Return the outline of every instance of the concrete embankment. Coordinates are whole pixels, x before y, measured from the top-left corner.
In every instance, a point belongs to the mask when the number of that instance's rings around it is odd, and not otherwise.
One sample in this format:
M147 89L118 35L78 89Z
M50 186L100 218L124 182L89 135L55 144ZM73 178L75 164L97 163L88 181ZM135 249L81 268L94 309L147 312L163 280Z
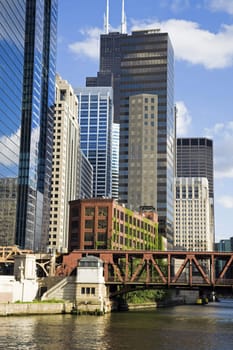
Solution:
M60 314L71 313L73 307L73 303L19 303L0 303L0 316L20 315L41 315L56 314Z
M157 308L157 303L155 302L151 303L153 302L146 302L148 303L136 304L130 303L126 305L128 305L128 309L131 310L146 309L153 309Z

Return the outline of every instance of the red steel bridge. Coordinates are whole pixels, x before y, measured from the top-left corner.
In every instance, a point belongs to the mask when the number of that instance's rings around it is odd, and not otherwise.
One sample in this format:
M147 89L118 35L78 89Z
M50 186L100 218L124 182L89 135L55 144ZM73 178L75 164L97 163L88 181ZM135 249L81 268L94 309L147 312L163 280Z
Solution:
M104 262L104 276L107 285L116 287L127 290L131 290L139 288L182 288L186 289L201 288L205 288L213 290L227 290L233 293L233 252L210 252L170 251L148 251L132 250L128 251L114 250L76 250L68 254L54 256L47 254L36 254L37 264L46 276L68 276L76 272L76 268L80 259L85 256L92 255L99 257ZM16 247L0 247L0 264L5 262L14 263L14 255L25 254L32 254L32 251L22 250Z
M83 256L92 255L99 257L104 262L104 276L107 285L117 285L126 289L166 287L167 288L182 288L186 289L201 288L205 287L213 290L217 288L222 290L227 288L229 292L233 292L233 252L204 252L176 251L141 251L137 250L133 251L107 250L77 250L63 256L63 260L61 265L57 267L56 274L68 276L75 271L79 261Z

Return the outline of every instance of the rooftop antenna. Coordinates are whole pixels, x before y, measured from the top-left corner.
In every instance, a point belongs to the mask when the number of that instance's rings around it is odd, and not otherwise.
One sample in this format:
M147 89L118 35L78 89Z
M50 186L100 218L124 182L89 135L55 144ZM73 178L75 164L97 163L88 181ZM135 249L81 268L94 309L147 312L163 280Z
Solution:
M109 0L106 0L106 14L104 14L104 24L105 34L109 34Z
M127 34L127 25L126 18L125 9L125 5L124 0L122 0L122 12L121 27L121 33L123 34Z

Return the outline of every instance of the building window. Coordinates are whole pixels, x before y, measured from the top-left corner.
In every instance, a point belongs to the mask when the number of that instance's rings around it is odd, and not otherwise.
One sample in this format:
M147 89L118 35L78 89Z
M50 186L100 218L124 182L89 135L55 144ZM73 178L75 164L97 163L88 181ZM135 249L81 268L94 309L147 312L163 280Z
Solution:
M94 216L95 208L93 207L86 207L85 210L85 216Z
M93 242L94 238L94 236L93 232L85 232L85 239L84 237L85 241L86 242Z
M92 220L85 220L85 228L93 228L94 226L94 221Z
M105 220L99 220L98 223L98 229L103 229L107 228L107 221Z
M105 216L106 217L107 216L108 208L106 207L99 207L98 212L98 216Z
M61 101L65 101L66 99L66 90L60 90L60 99Z

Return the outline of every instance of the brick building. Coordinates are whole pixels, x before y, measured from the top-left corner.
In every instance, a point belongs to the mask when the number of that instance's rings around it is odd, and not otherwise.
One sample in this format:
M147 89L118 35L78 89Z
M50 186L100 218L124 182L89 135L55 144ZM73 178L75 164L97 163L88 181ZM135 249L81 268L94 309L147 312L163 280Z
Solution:
M143 207L139 213L131 210L119 204L112 199L96 198L91 199L83 199L75 200L70 202L70 215L69 238L69 251L77 249L118 249L125 250L129 249L156 250L164 250L166 245L165 239L158 234L158 217L152 207Z

